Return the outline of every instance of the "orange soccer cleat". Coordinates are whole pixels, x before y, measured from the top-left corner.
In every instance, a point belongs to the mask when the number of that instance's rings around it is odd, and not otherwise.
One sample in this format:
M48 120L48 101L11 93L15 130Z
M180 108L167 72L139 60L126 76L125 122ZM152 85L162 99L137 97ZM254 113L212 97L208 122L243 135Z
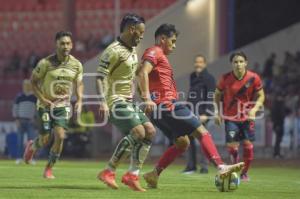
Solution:
M52 173L52 168L50 167L46 167L44 171L43 177L47 179L55 179L55 177Z
M98 174L97 178L104 183L109 187L113 189L118 189L119 187L116 182L115 179L115 172L112 171L108 169L106 169L102 171Z
M138 176L133 174L129 172L128 172L124 175L123 175L122 179L122 183L123 183L129 187L131 189L135 191L144 192L147 190L143 188L142 188L139 182L139 178Z

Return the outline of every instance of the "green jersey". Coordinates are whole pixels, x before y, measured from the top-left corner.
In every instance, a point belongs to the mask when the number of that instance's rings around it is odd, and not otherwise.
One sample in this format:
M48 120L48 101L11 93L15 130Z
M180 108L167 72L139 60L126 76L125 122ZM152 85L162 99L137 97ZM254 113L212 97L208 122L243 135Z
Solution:
M111 107L114 102L118 101L122 101L131 100L133 97L133 80L135 76L135 71L136 73L138 63L138 59L135 48L128 47L119 39L118 39L106 48L100 57L100 61L99 66L97 70L100 76L105 77L104 83L108 86L106 86L107 89L104 94L109 107Z
M33 70L32 75L40 81L39 87L41 91L43 96L48 99L54 103L56 107L60 107L65 106L70 104L70 99L72 94L73 88L74 83L78 81L82 81L83 69L82 65L79 60L78 60L70 54L68 61L62 63L58 60L55 54L47 57L39 61L35 69ZM45 106L38 102L38 107L43 107Z

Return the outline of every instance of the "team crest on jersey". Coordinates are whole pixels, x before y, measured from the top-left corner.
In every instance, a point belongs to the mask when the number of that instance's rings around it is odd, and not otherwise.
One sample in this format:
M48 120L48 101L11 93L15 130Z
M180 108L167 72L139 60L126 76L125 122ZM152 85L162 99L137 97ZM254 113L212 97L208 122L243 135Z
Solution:
M231 136L233 138L235 136L236 132L234 131L229 131L230 138Z
M109 55L110 57L109 53L104 53L102 59L104 62L108 62L109 60Z
M245 85L246 88L249 88L251 84L250 82L247 82Z
M136 57L133 53L132 58L134 61L138 59Z

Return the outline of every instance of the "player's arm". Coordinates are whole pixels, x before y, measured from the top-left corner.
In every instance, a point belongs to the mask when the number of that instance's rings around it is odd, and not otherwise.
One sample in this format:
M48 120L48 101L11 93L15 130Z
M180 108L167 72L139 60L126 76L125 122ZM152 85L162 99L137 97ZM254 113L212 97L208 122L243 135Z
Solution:
M208 76L206 82L207 91L206 96L206 101L207 103L205 107L205 113L201 115L200 116L201 121L206 122L209 118L209 117L214 115L214 108L215 108L213 104L214 97L213 96L216 89L216 82L213 76Z
M222 125L220 124L224 121L222 121L221 112L221 103L222 91L217 88L216 88L214 96L215 112L215 123L218 125Z
M254 120L257 112L263 105L265 100L265 96L264 91L265 90L261 89L257 92L257 97L254 107L250 110L249 114L249 118L250 120Z
M98 93L100 103L99 104L99 110L100 120L103 121L105 117L109 117L109 109L105 98L105 94L108 88L107 82L105 81L106 77L109 73L111 68L117 64L118 64L119 57L117 53L112 49L108 49L103 52L103 53L100 58L99 65L97 71L96 83L97 95Z
M83 73L82 65L80 63L80 69L78 73L77 77L74 83L75 87L75 93L77 100L76 104L75 105L75 110L78 114L81 113L82 107L82 103L83 93L84 87L82 79Z
M96 81L96 85L97 93L99 97L99 110L100 120L102 121L105 119L103 118L109 117L109 110L105 97L105 92L107 89L107 85L105 81L105 77L101 75L98 75Z
M141 99L145 102L145 112L148 113L152 112L154 109L156 105L151 99L150 95L149 86L149 73L152 71L153 67L152 63L148 62L150 61L145 60L142 64L137 73L138 80L138 84L140 92Z
M41 103L47 106L53 107L54 106L53 102L52 102L43 95L41 91L39 86L40 82L44 77L46 72L46 67L44 62L46 61L42 60L41 60L33 71L31 76L31 80L32 88L33 92L37 98L38 98Z

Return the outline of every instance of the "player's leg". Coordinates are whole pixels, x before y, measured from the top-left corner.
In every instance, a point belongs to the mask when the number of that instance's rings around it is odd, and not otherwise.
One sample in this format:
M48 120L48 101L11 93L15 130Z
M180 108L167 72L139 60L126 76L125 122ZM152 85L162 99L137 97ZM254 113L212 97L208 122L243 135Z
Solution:
M65 130L64 128L59 126L55 126L53 129L54 139L54 141L51 147L48 158L48 161L46 165L44 173L44 177L48 179L53 179L55 178L53 174L52 173L52 169L55 164L59 158L63 148L63 143L65 135Z
M68 128L69 114L69 107L61 107L57 108L54 108L51 113L52 124L53 128L52 129L54 137L54 141L51 147L48 158L48 161L46 165L44 173L44 177L48 179L52 179L55 178L52 173L52 169L55 164L59 158L63 149L63 144L65 136L65 132Z
M189 136L190 142L190 147L188 149L188 157L186 167L183 171L183 173L188 174L195 172L197 169L197 155L196 148L197 150L195 139L193 137Z
M47 110L43 108L39 108L38 112L38 116L39 134L34 140L30 139L27 143L25 149L23 157L24 160L27 164L31 162L34 155L39 149L47 145L48 145L50 139L51 127L51 123L50 112Z
M280 145L282 141L283 135L284 135L283 124L274 124L273 128L275 132L276 136L275 140L274 149L273 157L276 158L281 158L283 157L280 151L281 148Z
M191 110L186 107L187 106L180 105L175 113L178 119L179 118L183 118L177 121L180 126L186 130L182 131L197 138L204 152L207 156L207 160L208 159L219 169L219 173L221 178L224 178L232 172L241 170L244 164L245 163L240 163L232 165L225 165L215 145L210 133L208 131L203 124L200 123L199 118L192 113Z
M150 150L152 144L152 140L155 135L156 130L155 129L153 125L142 111L137 106L133 105L135 112L132 119L136 120L136 124L141 123L143 128L144 129L134 127L131 132L137 136L135 137L139 137L138 141L133 147L131 155L131 158L129 170L122 178L122 182L128 186L132 189L136 191L146 191L141 186L139 182L139 173L147 157ZM140 128L140 125L136 126Z
M122 180L125 183L132 188L138 191L145 191L139 186L138 180L138 176L140 164L138 160L134 159L132 155L133 150L135 147L138 152L142 147L146 132L141 120L139 116L134 109L133 105L129 103L124 103L120 104L116 104L111 110L110 118L110 122L116 126L117 126L120 131L125 134L118 144L106 168L98 174L98 178L110 187L117 190L118 186L115 180L115 172L118 166L122 160L126 159L131 155L131 165L127 174ZM133 180L136 184L131 184ZM130 174L138 174L134 176ZM140 158L139 156L135 156L138 158ZM137 186L130 186L135 185Z
M207 158L207 154L206 156L204 150L202 146L200 146L201 148L199 155L200 155L200 173L203 174L207 174L208 172L208 168L209 160Z
M144 174L143 176L149 188L157 188L158 180L160 175L176 158L182 154L188 149L189 145L189 140L188 136L182 136L175 139L175 144L169 147L160 158L158 162L153 170Z
M149 172L144 174L144 178L147 183L148 187L153 188L157 188L158 179L163 170L167 168L176 158L182 154L187 150L190 143L188 136L180 131L185 131L181 124L180 119L174 116L174 112L178 112L176 107L173 112L164 110L161 114L161 118L156 118L152 117L151 120L163 133L167 137L170 139L175 139L175 144L169 147L160 158L158 162L153 170Z
M145 124L134 127L130 132L138 137L139 137L138 141L133 145L131 154L129 171L122 176L122 182L130 188L135 191L147 191L140 185L139 178L139 173L148 154L149 153L152 141L152 140L149 134L147 138L146 137L146 132L148 129L148 134L152 133L152 134L156 133L154 128L150 122L145 123ZM151 131L151 125L153 129Z
M255 139L255 125L254 121L245 121L242 126L242 130L243 134L242 134L244 138L243 143L243 161L245 162L245 166L242 171L241 174L241 179L244 181L249 181L248 172L248 171L253 160L254 156L253 144L252 143Z
M224 178L231 174L230 173L239 171L243 168L244 164L243 162L231 165L225 165L221 157L218 152L218 151L210 134L206 128L202 125L196 129L192 134L193 136L197 137L199 142L203 147L204 150L207 155L207 158L218 168L220 177Z
M134 123L138 124L142 124L142 128L133 128L132 133L136 135L136 137L139 137L139 141L133 146L133 150L131 156L131 162L129 172L134 173L132 174L138 175L141 168L150 150L152 142L152 140L155 135L156 130L155 129L153 125L143 111L138 107L134 105L133 106L135 112L133 115L133 119L139 119ZM139 126L141 125L136 125Z
M227 121L225 121L225 126L226 140L226 144L227 150L230 156L231 163L234 164L238 163L239 161L239 156L238 152L240 140L239 132L240 134L240 128L237 122Z
M137 140L131 133L127 133L127 135L122 138L117 145L105 169L98 173L98 179L102 181L104 183L109 187L113 189L118 189L119 186L117 184L115 180L116 176L116 170L119 165L123 160L127 159L130 155L133 147Z

